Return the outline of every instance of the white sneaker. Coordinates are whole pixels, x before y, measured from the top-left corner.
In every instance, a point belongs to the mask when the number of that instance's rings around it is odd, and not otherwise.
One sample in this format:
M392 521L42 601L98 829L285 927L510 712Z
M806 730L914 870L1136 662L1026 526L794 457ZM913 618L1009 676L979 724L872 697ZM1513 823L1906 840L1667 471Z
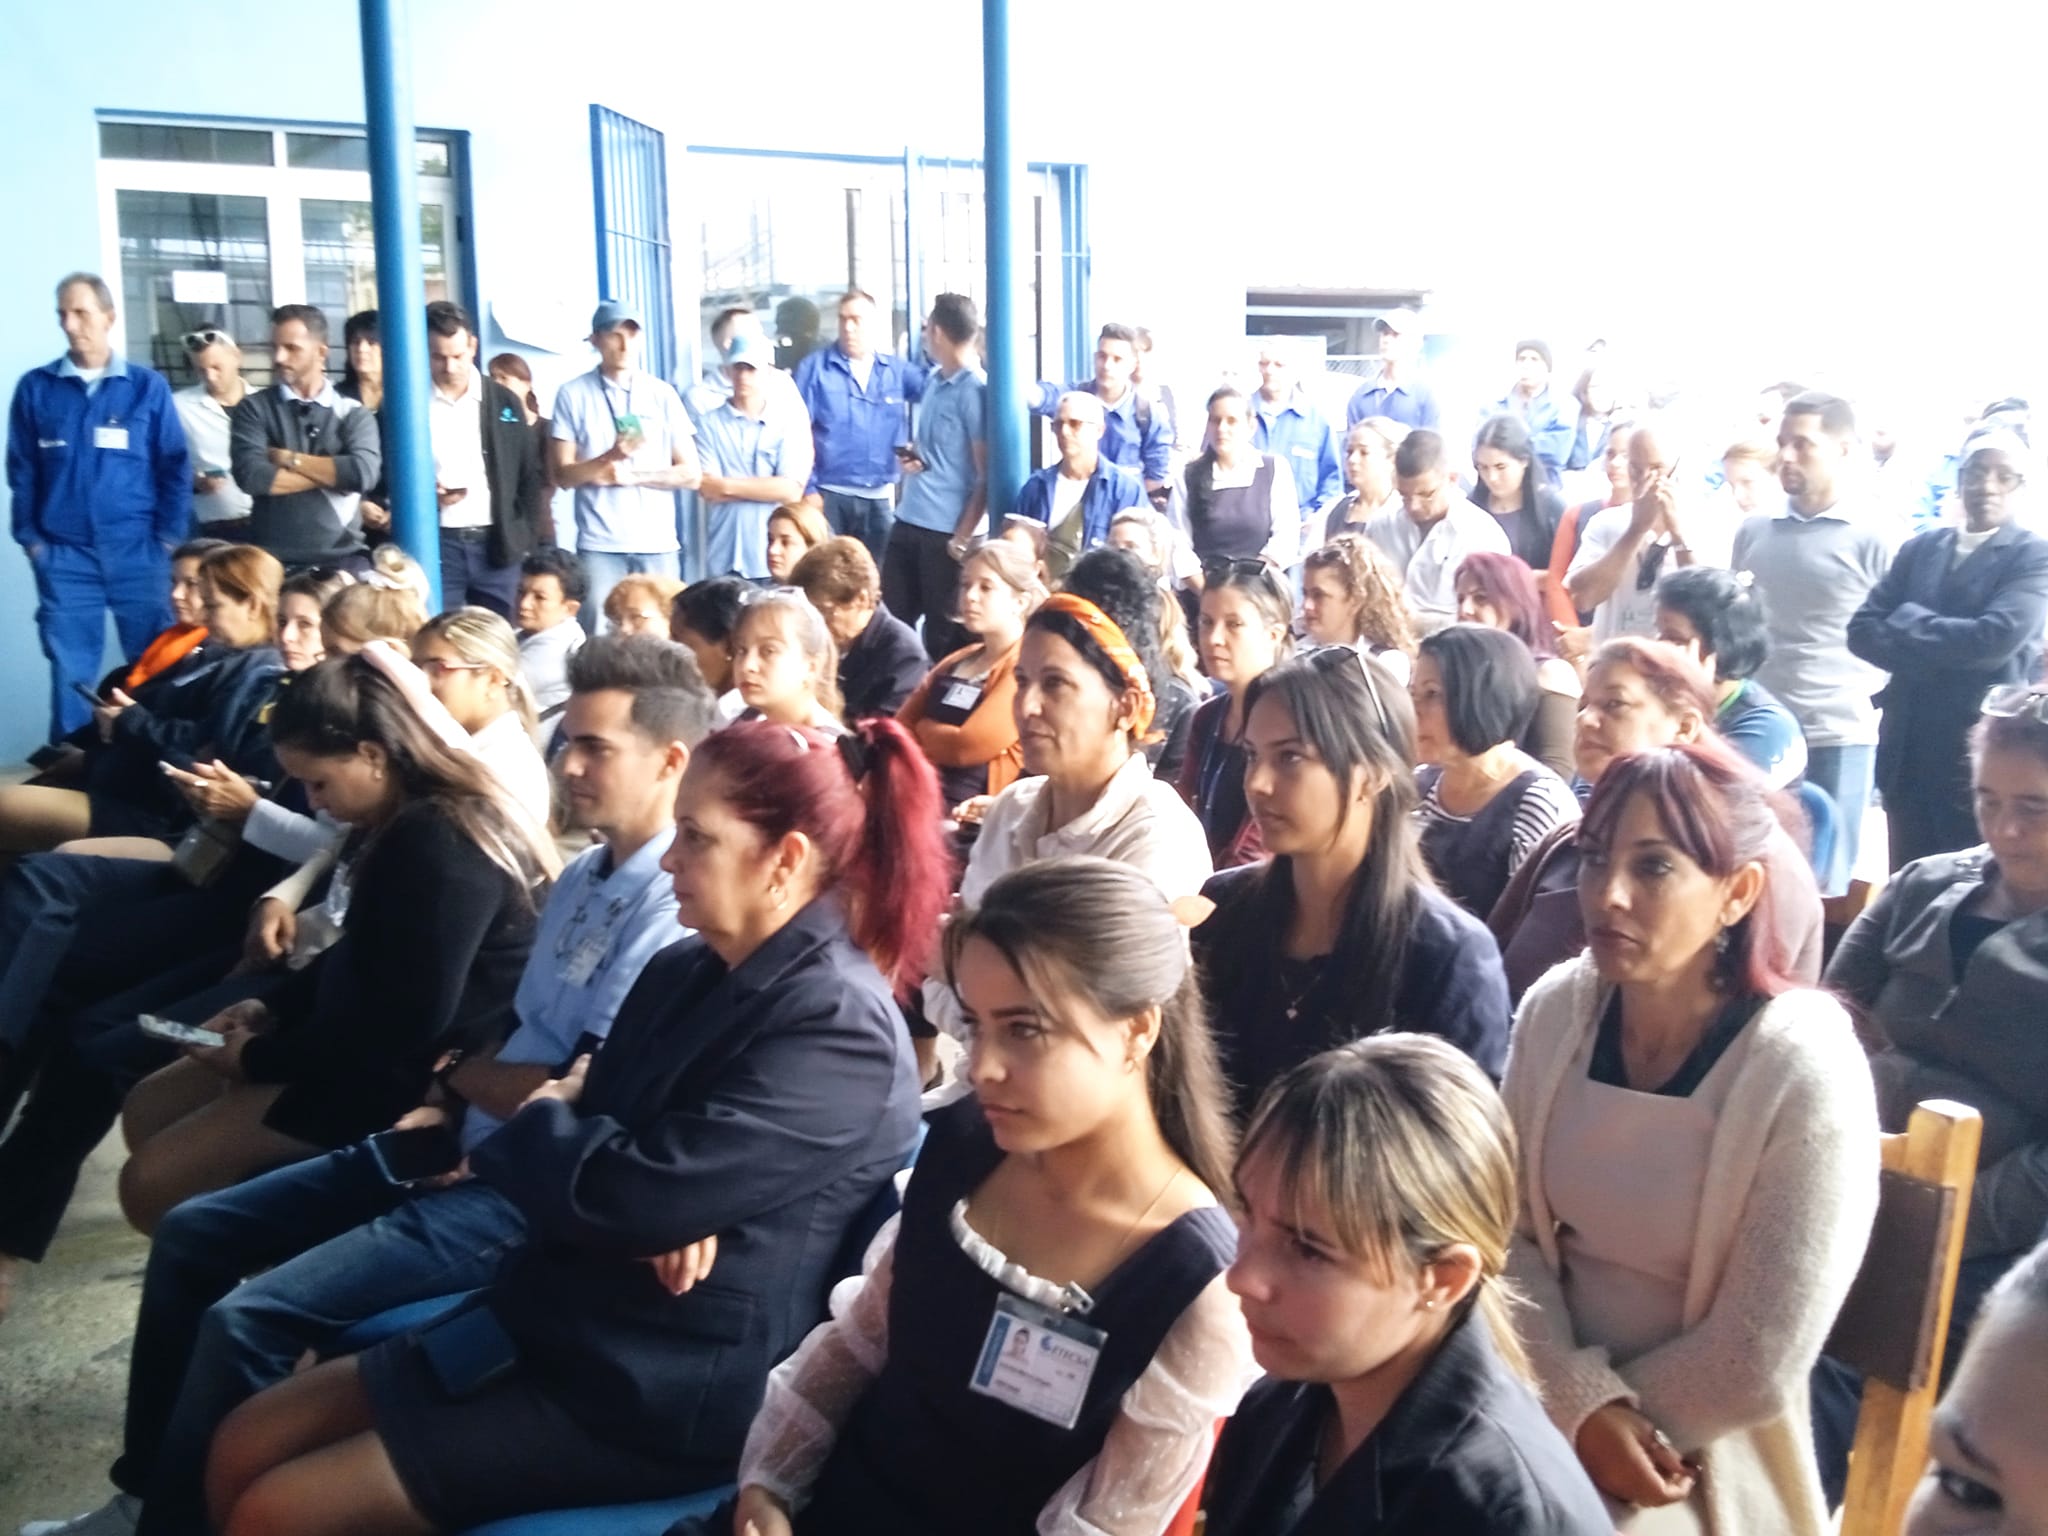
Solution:
M100 1508L64 1521L35 1521L20 1526L20 1536L134 1536L142 1506L141 1498L118 1493Z

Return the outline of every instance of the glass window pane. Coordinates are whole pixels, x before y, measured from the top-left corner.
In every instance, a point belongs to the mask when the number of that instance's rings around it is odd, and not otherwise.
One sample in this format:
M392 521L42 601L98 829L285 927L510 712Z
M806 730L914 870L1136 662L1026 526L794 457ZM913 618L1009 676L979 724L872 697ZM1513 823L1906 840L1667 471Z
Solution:
M300 203L307 301L323 309L337 335L341 322L356 311L378 308L372 205L366 201L304 199ZM422 303L449 297L445 208L431 202L420 207L423 278Z
M286 135L287 163L294 167L331 170L368 171L367 139L361 136L291 132Z
M451 174L451 151L449 143L445 140L421 138L417 143L417 170L420 175L446 177Z
M267 130L234 129L197 125L144 124L109 122L100 124L101 154L103 158L270 166L274 161L273 135Z
M162 371L174 386L195 382L180 340L187 332L213 327L226 328L245 350L246 371L255 382L268 381L268 314L270 307L270 263L264 198L124 190L116 196L128 357ZM178 303L174 296L175 272L217 272L226 272L228 303Z

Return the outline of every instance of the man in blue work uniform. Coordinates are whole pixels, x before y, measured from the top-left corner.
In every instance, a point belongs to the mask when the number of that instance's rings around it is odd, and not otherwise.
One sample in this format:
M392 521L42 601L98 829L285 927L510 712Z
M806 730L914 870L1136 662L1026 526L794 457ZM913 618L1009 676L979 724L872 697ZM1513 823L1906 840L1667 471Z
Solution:
M921 395L924 374L915 364L876 348L876 304L870 295L856 287L838 301L838 342L808 354L795 368L795 384L810 415L815 464L809 492L817 496L833 533L859 539L881 566L894 516L894 489L901 476L895 449L909 440L908 405Z
M133 658L169 623L169 551L187 537L192 515L192 473L186 439L165 380L150 368L129 364L112 349L114 302L108 286L96 275L74 272L57 285L57 314L70 346L63 358L25 374L15 389L9 418L7 469L14 537L28 555L37 585L39 638L52 670L51 741L85 724L91 710L72 685L92 686L102 673L106 613L112 609L123 653Z
M1374 321L1379 347L1380 364L1378 377L1359 387L1347 406L1347 430L1370 417L1383 417L1413 428L1438 429L1441 411L1433 392L1418 375L1418 361L1424 334L1419 314L1411 310L1397 309L1378 316Z
M1172 431L1165 413L1157 411L1134 382L1139 353L1138 335L1134 327L1110 322L1101 327L1095 359L1095 378L1070 387L1097 396L1105 408L1105 426L1100 451L1110 462L1141 476L1149 494L1157 501L1168 491L1171 474ZM1053 417L1067 388L1041 381L1033 413Z
M1524 339L1515 345L1516 382L1507 395L1489 407L1481 420L1503 414L1519 416L1527 426L1536 458L1543 468L1546 484L1558 485L1576 433L1577 418L1576 405L1568 411L1560 407L1549 386L1554 365L1549 344L1539 339Z
M1060 397L1053 428L1060 448L1060 461L1034 472L1019 491L1012 516L1045 523L1048 533L1045 561L1048 576L1057 582L1078 555L1104 542L1115 514L1146 502L1142 485L1136 475L1110 462L1100 451L1106 416L1100 400L1090 393L1076 389Z
M1305 521L1342 495L1344 487L1335 437L1327 420L1297 383L1290 349L1282 337L1262 340L1257 363L1262 385L1251 397L1253 446L1279 458L1289 469L1296 484L1297 502Z

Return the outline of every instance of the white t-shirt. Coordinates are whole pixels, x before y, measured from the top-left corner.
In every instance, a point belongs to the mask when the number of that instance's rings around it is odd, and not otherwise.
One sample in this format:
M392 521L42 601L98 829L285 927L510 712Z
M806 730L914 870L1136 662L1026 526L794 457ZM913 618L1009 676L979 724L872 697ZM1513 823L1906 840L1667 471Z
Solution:
M230 471L231 424L229 411L199 384L175 391L172 401L185 431L194 475L220 470L213 492L193 496L194 520L203 524L250 516L251 499L236 483Z
M1655 578L1644 591L1637 588L1645 561L1663 539L1647 541L1639 552L1635 570L1628 572L1609 597L1595 608L1591 638L1596 645L1621 636L1654 636L1656 632ZM1568 578L1602 559L1626 535L1633 513L1630 505L1600 509L1582 528L1579 547L1567 573ZM1726 567L1730 556L1717 519L1697 517L1680 524L1696 542L1691 545L1693 564ZM1681 566L1667 544L1657 570L1657 579Z

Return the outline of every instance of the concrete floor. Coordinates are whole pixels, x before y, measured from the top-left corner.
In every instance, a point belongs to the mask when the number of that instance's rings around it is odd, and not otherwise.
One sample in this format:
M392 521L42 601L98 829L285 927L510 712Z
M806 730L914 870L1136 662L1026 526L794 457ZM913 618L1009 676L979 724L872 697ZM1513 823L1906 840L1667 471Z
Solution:
M27 1520L66 1517L97 1506L113 1492L104 1475L119 1446L130 1344L148 1244L124 1222L114 1197L114 1180L123 1156L117 1130L88 1163L72 1206L45 1263L22 1271L11 1315L0 1325L0 1536L10 1536Z

